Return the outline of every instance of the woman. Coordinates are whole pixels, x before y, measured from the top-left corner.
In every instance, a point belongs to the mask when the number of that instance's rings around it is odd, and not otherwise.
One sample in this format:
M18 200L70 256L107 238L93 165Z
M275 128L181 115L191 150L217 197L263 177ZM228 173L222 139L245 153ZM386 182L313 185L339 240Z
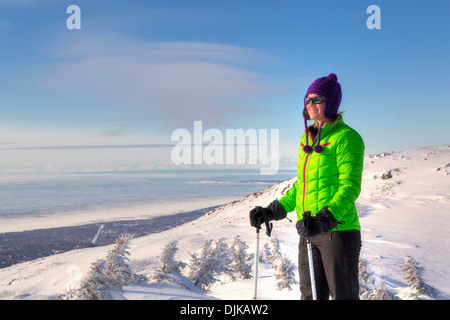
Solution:
M301 299L312 299L312 293L306 242L306 237L311 239L317 299L331 299L339 300L359 299L358 264L361 245L360 226L355 203L360 193L364 152L364 142L358 133L343 122L342 115L338 113L342 96L341 87L335 74L316 79L309 87L305 95L303 113L306 133L301 137L298 161L298 179L291 189L280 199L274 201L266 208L257 207L250 212L250 222L253 227L263 222L284 219L289 212L296 210L297 216L296 228L300 236L299 249L299 270ZM314 120L314 124L307 126L307 120Z

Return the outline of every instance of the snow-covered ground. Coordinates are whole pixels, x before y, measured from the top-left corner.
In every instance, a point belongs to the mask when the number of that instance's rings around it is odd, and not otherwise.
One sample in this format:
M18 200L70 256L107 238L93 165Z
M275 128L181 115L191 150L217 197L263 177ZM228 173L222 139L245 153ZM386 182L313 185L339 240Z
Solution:
M448 235L450 231L450 145L443 145L402 152L383 153L365 157L362 192L357 202L362 228L363 245L361 255L369 264L376 283L384 282L387 288L401 299L409 291L403 270L405 255L412 256L423 269L423 277L426 283L436 290L436 295L428 299L450 299L450 278L448 274L450 262L450 241ZM134 239L130 243L130 259L133 266L137 266L140 274L150 277L160 265L159 258L162 248L172 240L178 240L177 260L189 262L189 253L198 252L206 240L225 238L229 245L237 235L249 245L248 254L254 253L256 244L255 230L249 226L248 212L257 205L264 206L283 195L297 178L293 178L256 193L229 203L193 221L164 232ZM111 245L72 251L16 265L0 270L0 298L5 299L53 299L55 294L65 293L76 285L81 277L90 270L90 265L99 258L104 258ZM206 294L194 287L184 276L174 276L169 280L153 280L127 287L118 298L134 300L149 299L155 300L190 299L253 299L254 279L216 282ZM277 291L275 287L274 270L266 263L259 263L258 299L300 299L298 285L291 291ZM288 216L293 222L286 220L275 222L272 236L278 239L283 254L296 264L298 236L295 229L295 211ZM260 249L270 239L261 232ZM388 172L392 176L388 179L382 179L382 175Z

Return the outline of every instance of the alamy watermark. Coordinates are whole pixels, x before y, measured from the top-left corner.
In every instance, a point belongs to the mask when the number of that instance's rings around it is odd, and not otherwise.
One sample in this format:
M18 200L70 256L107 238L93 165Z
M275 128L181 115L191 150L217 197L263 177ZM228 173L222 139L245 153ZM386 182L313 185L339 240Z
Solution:
M66 25L67 29L72 30L77 29L77 30L81 29L81 10L79 6L75 5L70 5L69 7L68 5L66 12L68 14L72 14L67 18L66 23Z
M218 129L214 128L207 129L203 132L203 121L194 121L193 134L188 130L184 128L179 128L173 131L171 137L171 141L179 141L172 149L171 156L172 163L178 165L200 165L204 164L209 165L260 165L260 171L261 175L273 175L278 173L279 167L279 129L270 129L270 140L269 142L268 129L255 129L251 128L244 131L244 129L226 129L224 133Z
M70 275L69 276L67 282L67 289L70 291L79 289L81 286L81 275L82 275L80 267L77 265L71 265L66 269L66 273Z
M377 29L381 29L381 10L379 6L375 5L371 5L367 8L366 13L372 15L367 18L366 25L368 29L372 30Z

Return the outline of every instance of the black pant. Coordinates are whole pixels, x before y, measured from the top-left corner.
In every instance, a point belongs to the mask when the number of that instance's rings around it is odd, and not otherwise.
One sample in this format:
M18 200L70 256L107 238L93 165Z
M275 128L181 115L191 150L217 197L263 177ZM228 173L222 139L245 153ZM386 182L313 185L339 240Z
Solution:
M359 300L358 264L361 247L361 234L359 230L329 232L320 234L311 238L313 261L317 298L319 300L328 300L330 296L334 300ZM312 300L312 294L308 256L306 239L300 238L299 247L299 269L301 300Z

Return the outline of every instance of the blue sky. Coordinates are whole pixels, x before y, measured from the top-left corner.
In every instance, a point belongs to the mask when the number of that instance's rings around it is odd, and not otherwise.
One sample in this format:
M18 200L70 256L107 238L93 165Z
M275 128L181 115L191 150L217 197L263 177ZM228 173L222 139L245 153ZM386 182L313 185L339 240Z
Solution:
M204 128L280 129L280 150L282 158L295 158L298 151L298 140L303 131L302 99L309 84L315 79L333 72L337 74L343 90L343 98L340 110L345 111L344 120L359 132L365 141L367 154L385 151L399 151L450 142L449 117L450 61L450 2L445 0L303 1L236 1L174 1L0 0L0 138L1 166L42 166L74 161L85 165L109 162L124 165L136 161L148 164L170 162L169 151L149 145L170 144L171 133L178 128L192 129L195 120L202 120ZM66 8L72 3L81 7L81 30L68 30ZM381 30L369 30L366 25L368 5L377 4L381 10ZM83 146L119 145L119 149L91 148L88 155ZM146 145L124 153L126 145ZM55 151L47 146L72 146Z

